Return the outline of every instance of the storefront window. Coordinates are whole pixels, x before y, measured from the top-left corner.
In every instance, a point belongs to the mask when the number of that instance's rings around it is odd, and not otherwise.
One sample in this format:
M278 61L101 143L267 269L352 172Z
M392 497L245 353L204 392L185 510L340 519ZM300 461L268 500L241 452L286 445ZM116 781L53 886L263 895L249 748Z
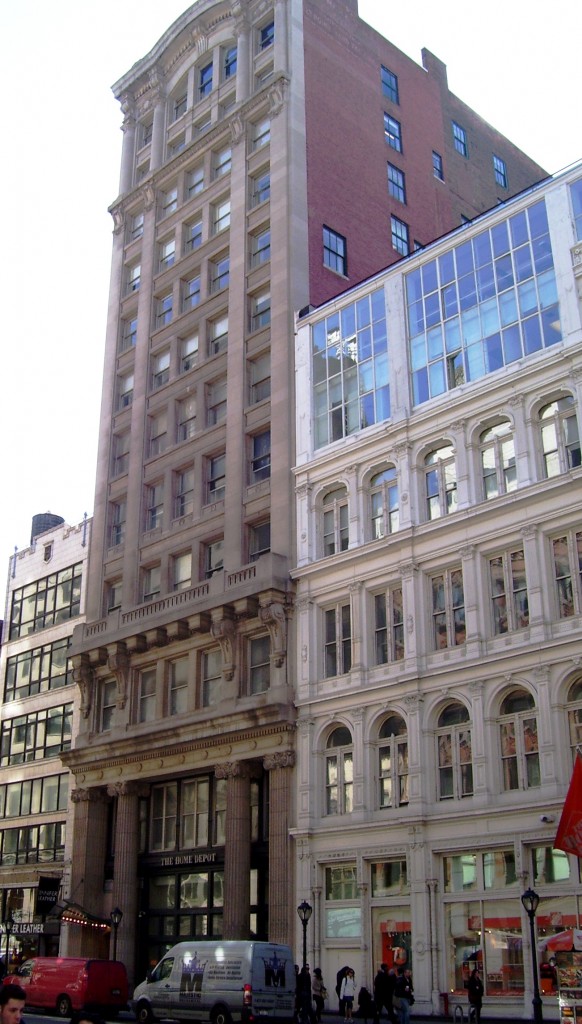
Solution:
M483 863L484 885L485 889L496 889L508 885L512 885L517 881L515 859L515 854L514 850L509 849L507 850L498 850L486 852L483 856Z
M373 898L396 895L410 891L407 876L407 865L405 859L371 864L371 885Z
M472 968L478 965L482 972L486 997L503 997L521 995L524 987L521 924L521 905L517 896L514 900L475 901L449 904L445 907L447 936L452 952L449 964L448 987L453 991L464 994Z
M569 881L570 877L570 863L567 853L549 846L537 847L532 850L534 880L534 885L542 885L546 883Z
M372 910L373 952L374 963L386 963L390 969L405 965L412 969L412 943L410 906L406 904L383 907L377 907Z
M477 888L477 858L475 854L465 853L444 858L444 892L464 892Z

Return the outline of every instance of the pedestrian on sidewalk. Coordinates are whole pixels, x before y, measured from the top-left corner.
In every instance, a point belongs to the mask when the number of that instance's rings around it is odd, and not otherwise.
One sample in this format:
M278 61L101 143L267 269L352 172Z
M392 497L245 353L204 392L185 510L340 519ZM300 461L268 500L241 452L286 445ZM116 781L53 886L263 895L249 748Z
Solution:
M484 988L483 984L479 975L478 969L476 966L471 973L468 984L469 1014L469 1022L473 1013L475 1024L480 1024L481 1016L481 1011Z
M355 975L352 968L348 968L347 972L342 982L340 992L340 998L343 1002L345 1010L345 1020L351 1020L354 1000L355 996Z

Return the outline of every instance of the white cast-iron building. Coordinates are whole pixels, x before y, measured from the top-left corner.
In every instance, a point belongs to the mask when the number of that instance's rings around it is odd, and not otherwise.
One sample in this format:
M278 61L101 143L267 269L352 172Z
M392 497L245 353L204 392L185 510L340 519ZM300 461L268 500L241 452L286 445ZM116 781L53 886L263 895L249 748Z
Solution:
M581 924L579 863L552 847L582 724L582 475L579 425L582 414L582 165L577 166L484 215L297 320L297 567L296 572L298 755L296 846L299 896L313 903L309 963L320 965L331 993L338 968L351 963L359 983L370 986L380 961L413 967L417 1011L439 1010L442 992L466 1005L465 981L474 962L483 965L486 1014L531 1014L532 974L529 922L519 897L531 885L541 897L537 918L540 965L551 956L545 944L556 931ZM540 969L544 997L552 990L551 971ZM557 1013L555 996L543 1013Z

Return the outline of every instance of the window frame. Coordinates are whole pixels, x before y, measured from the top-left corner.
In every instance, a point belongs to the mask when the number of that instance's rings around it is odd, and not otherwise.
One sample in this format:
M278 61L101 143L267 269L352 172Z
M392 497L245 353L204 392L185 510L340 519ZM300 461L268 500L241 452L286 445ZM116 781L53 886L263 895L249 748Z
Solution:
M387 144L396 152L403 153L402 128L401 124L396 118L384 111L384 137Z
M468 160L469 154L467 136L467 132L459 123L452 119L451 124L454 150Z
M398 76L385 66L381 64L381 87L383 95L396 105L399 105L399 95Z
M351 671L352 663L352 636L351 605L349 601L339 601L335 604L323 609L323 677L327 679L347 674Z
M430 604L432 623L433 650L436 652L462 646L466 643L466 627L463 572L461 567L457 566L432 574L430 578L431 599ZM456 638L462 635L462 639Z

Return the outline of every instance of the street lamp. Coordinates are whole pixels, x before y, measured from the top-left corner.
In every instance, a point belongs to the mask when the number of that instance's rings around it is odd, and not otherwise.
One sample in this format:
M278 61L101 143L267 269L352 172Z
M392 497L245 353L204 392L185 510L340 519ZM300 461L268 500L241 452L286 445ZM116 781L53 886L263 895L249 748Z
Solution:
M110 918L113 929L113 958L114 962L117 958L117 934L119 925L123 916L123 912L117 907L110 912Z
M542 1012L542 1003L539 986L537 956L535 937L535 928L534 924L536 912L539 904L539 896L533 889L528 888L521 897L522 904L528 915L530 927L530 938L532 962L534 995L532 1002L533 1008L533 1018L534 1024L542 1024L543 1019Z
M307 964L307 954L306 950L307 948L306 944L307 940L307 925L312 913L312 906L305 900L296 908L301 922L303 930L303 967L305 968Z
M5 921L6 939L6 974L10 973L9 969L10 953L10 937L13 930L14 923L14 919L11 911L10 911Z

